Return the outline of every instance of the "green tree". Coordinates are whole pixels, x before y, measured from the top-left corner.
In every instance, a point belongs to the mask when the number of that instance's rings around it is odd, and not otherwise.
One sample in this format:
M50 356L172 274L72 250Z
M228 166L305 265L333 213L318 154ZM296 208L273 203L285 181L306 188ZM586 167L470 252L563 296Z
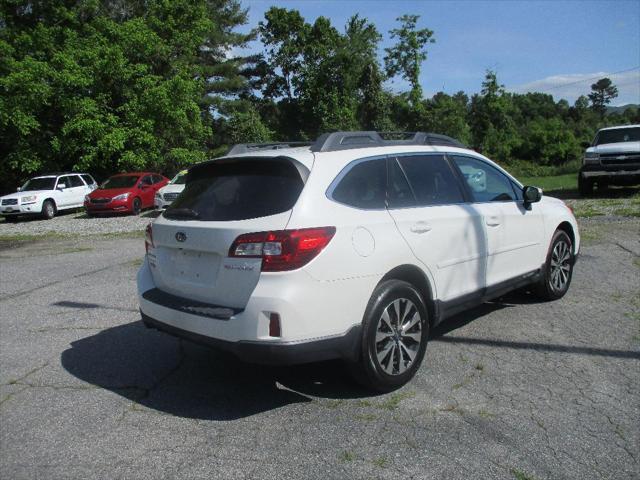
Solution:
M471 131L467 121L467 97L462 92L458 92L455 96L451 96L439 91L434 97L425 103L424 114L421 122L417 126L417 130L421 130L448 135L458 139L464 143L471 143Z
M244 80L238 69L243 60L229 56L229 51L244 44L250 37L234 33L233 29L245 21L246 13L235 0L178 0L167 2L159 0L98 2L86 0L76 2L1 0L0 9L0 142L4 172L1 188L6 191L27 175L48 170L87 170L99 177L125 170L151 168L170 172L186 164L203 159L215 112L228 103L230 95L242 88Z
M507 162L511 160L513 151L518 147L521 141L515 120L517 110L514 104L512 95L505 92L504 86L499 83L495 72L487 70L482 87L481 94L472 96L469 114L469 121L472 133L474 147L498 161Z
M591 102L591 108L603 117L606 112L606 106L610 103L612 99L618 97L618 89L612 82L610 79L605 77L599 80L595 83L591 85L591 92L588 96Z
M426 28L417 30L418 15L404 15L396 19L401 24L400 28L392 29L390 33L392 39L397 39L397 43L392 47L384 49L386 53L384 60L387 73L391 78L399 74L411 84L411 89L409 99L413 105L417 105L422 97L422 89L419 80L422 63L427 59L427 44L435 43L434 32Z

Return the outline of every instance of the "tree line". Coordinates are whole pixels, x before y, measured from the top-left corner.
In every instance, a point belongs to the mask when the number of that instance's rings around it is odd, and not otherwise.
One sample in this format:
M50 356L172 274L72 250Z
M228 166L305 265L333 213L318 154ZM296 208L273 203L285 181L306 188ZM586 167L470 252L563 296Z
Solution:
M450 135L502 163L532 173L576 169L583 150L580 142L589 141L599 126L640 121L637 108L606 116L606 106L618 93L609 79L601 79L573 105L543 93L518 94L507 92L494 71L487 71L479 94L437 92L432 98L425 98L419 78L428 61L429 46L437 40L437 32L421 26L418 15L402 15L388 35L394 43L379 56L382 33L367 19L354 14L343 28L334 26L326 16L309 23L297 10L271 7L259 25L248 33L239 33L247 21L247 10L235 0L0 0L0 138L2 173L0 191L7 192L30 175L49 171L84 170L101 179L115 172L149 169L171 174L183 167L222 153L233 143L284 140L313 140L322 132L337 130L427 131ZM406 92L390 91L387 80L402 77L410 87ZM245 47L258 40L260 52L245 55Z

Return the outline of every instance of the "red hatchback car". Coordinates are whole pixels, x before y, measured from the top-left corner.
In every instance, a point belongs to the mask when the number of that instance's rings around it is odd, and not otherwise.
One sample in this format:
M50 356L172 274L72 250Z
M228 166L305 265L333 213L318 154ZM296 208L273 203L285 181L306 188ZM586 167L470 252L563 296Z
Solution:
M139 214L142 209L154 206L154 198L156 191L168 183L169 179L160 174L149 172L136 172L115 175L109 178L95 190L85 197L84 206L88 215L103 213L122 212L131 213L135 215Z

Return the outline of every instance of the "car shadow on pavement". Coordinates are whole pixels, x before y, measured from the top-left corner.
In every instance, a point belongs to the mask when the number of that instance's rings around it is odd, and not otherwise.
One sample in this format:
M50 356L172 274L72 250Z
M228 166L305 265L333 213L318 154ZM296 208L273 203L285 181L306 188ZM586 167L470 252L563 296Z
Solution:
M146 328L138 321L106 329L94 335L72 342L70 347L61 354L61 363L68 372L83 381L113 392L150 409L181 417L224 421L246 417L292 404L315 401L310 397L335 398L355 398L372 395L354 384L341 362L328 362L290 367L272 367L248 364L238 361L235 357Z

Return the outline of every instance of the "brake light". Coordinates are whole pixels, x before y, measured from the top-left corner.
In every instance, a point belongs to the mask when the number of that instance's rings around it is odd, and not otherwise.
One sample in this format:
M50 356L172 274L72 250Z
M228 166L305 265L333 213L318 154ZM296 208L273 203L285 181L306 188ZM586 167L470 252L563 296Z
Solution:
M145 231L145 249L147 254L149 250L149 248L155 248L155 246L153 242L152 227L152 223L149 223L146 228Z
M269 272L288 271L298 269L305 265L318 255L328 244L336 232L336 227L319 227L302 229L252 233L240 235L233 243L229 252L229 257L262 258L262 271Z

